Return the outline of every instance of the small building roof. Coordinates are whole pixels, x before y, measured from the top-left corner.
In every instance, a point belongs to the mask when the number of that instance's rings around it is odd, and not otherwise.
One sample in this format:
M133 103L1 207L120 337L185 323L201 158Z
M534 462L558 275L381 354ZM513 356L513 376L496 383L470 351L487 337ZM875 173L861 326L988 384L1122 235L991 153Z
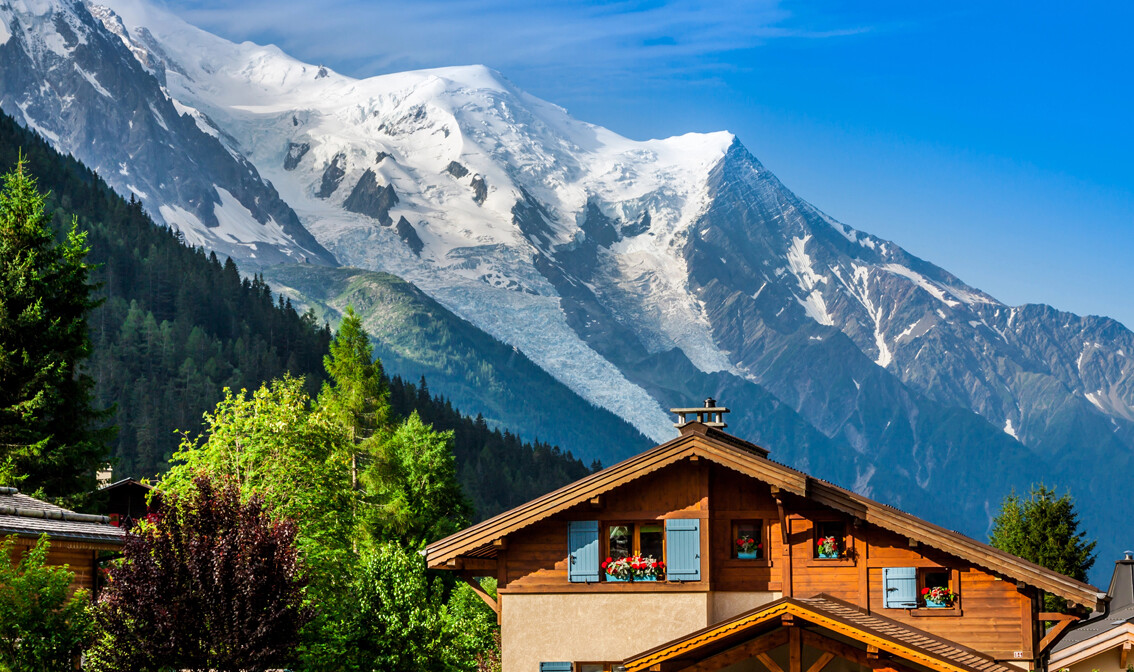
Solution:
M1060 659L1089 640L1101 642L1108 640L1111 633L1124 640L1134 628L1134 553L1127 552L1124 558L1117 561L1108 592L1109 599L1104 608L1094 613L1086 620L1070 628L1053 648L1052 655L1053 662Z
M692 422L681 426L681 436L529 502L428 545L423 553L430 568L445 568L447 562L458 557L495 557L494 541L598 495L684 459L695 456L704 458L771 485L786 493L808 499L972 563L996 575L1039 588L1090 609L1098 609L1106 595L1096 588L972 539L962 534L927 522L913 515L862 496L769 459L768 450L701 423Z
M78 513L20 493L16 488L5 487L0 489L0 537L12 535L24 537L37 537L45 533L53 539L119 546L125 542L125 531L110 524L109 517Z

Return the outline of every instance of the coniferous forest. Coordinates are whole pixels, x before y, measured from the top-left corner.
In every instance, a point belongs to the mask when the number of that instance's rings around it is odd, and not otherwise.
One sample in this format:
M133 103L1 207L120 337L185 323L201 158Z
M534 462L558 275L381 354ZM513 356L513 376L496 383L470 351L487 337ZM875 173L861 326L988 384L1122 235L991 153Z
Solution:
M164 471L183 438L181 432L199 433L203 415L223 399L223 388L255 390L265 381L287 374L304 378L308 394L315 396L325 380L323 361L331 339L331 329L309 313L300 314L256 276L243 278L233 261L187 246L176 232L154 225L137 199L124 200L77 160L59 155L43 140L0 112L0 167L11 168L22 154L41 191L49 192L48 207L60 236L69 227L72 214L87 234L88 263L99 265L92 275L100 303L89 316L92 350L85 369L94 380L94 407L109 410L108 424L118 429L109 446L116 476L150 477ZM527 444L514 435L464 416L447 401L429 394L425 381L411 385L395 377L390 382L392 413L403 418L415 410L438 430L453 430L459 478L478 518L492 515L583 476L591 470L572 456L544 443Z

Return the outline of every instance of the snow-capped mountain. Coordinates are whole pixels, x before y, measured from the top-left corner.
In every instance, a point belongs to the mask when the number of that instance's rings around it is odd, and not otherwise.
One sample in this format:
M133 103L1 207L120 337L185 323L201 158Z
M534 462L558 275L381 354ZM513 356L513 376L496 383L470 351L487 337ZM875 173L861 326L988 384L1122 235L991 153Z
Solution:
M342 263L401 275L458 315L515 348L590 402L616 412L657 441L674 435L666 408L713 394L735 409L729 421L736 433L763 442L781 459L824 473L849 487L926 514L948 500L951 509L937 516L979 537L1008 485L1024 488L1040 480L1072 488L1095 511L1118 510L1122 493L1109 490L1109 473L1134 466L1134 334L1112 319L1065 314L1044 306L1010 307L886 240L847 227L798 198L727 132L637 142L572 118L564 109L527 95L490 68L472 66L403 73L359 80L295 60L274 47L226 42L137 0L110 0L113 10L91 7L104 29L135 62L130 78L150 77L189 123L267 181L319 243ZM1099 516L1092 531L1118 539L1119 522ZM150 210L174 208L159 197L150 197ZM611 445L604 460L625 456Z
M226 148L219 139L221 134L197 112L170 97L163 88L163 72L154 69L157 44L147 44L145 31L139 31L130 51L122 41L125 29L112 11L67 0L12 0L0 3L0 108L94 169L119 192L140 198L156 220L178 228L190 243L208 247L240 259L254 259L262 263L278 263L289 258L325 264L335 264L334 258L313 239L275 190L240 153Z

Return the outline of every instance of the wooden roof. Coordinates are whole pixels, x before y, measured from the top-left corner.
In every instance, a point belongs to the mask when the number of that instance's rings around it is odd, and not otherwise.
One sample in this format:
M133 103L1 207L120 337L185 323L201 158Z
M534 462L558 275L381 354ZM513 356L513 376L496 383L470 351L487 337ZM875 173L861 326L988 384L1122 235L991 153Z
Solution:
M827 595L820 595L810 598L785 597L637 655L624 661L627 672L637 672L669 660L700 658L754 636L760 631L778 627L786 615L868 646L873 646L896 657L939 672L1018 672L979 652L884 617L865 613L855 606Z
M50 503L21 494L16 488L5 487L0 489L0 537L11 535L26 537L37 537L45 533L52 539L86 542L110 548L117 548L123 545L125 538L125 531L109 524L110 518L103 516L76 513Z
M700 423L693 422L681 427L681 436L501 514L428 545L424 552L428 565L433 568L444 568L447 562L459 557L491 557L495 555L494 541L594 497L681 460L694 456L707 459L778 488L783 492L810 500L959 558L1017 583L1033 586L1091 609L1099 608L1106 595L1093 586L1070 578L887 505L877 502L768 459L767 450Z

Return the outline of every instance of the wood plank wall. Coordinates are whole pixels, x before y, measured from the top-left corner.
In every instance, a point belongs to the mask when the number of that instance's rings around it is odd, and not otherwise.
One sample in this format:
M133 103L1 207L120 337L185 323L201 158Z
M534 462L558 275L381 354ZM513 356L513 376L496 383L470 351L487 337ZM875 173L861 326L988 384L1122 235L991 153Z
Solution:
M504 592L651 591L774 591L803 598L824 592L867 610L954 641L1000 659L1032 659L1036 608L1030 591L1021 592L1013 582L1000 579L975 566L794 496L783 497L789 544L784 545L777 503L768 485L720 465L686 460L623 485L593 502L583 503L508 537L498 554L499 576ZM668 517L703 517L705 546L709 552L702 582L687 584L570 584L567 580L566 522L570 520L628 521L659 520ZM884 609L882 571L886 567L940 568L951 571L961 598L956 610ZM757 562L731 558L732 523L738 520L764 520L764 559ZM847 530L847 557L832 561L813 558L814 524L826 520L842 520Z
M74 573L71 585L72 591L82 588L93 594L95 585L95 550L86 544L71 543L54 541L49 549L47 559L48 565L67 565L69 570ZM36 539L25 539L21 538L11 550L11 561L15 563L20 561L27 549L35 544Z

